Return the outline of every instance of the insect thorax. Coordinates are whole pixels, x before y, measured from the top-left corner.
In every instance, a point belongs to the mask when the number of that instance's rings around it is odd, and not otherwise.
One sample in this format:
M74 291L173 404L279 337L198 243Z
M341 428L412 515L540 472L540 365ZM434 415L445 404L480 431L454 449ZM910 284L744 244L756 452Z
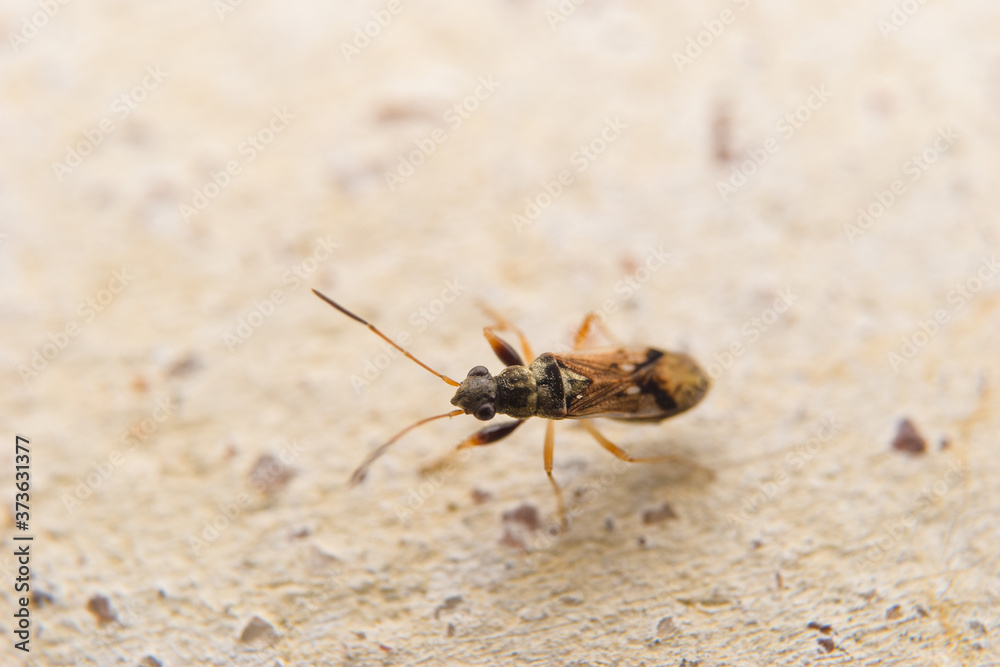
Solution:
M528 366L508 366L496 377L497 385L497 412L521 419L532 417L539 417L549 419L564 419L567 413L566 394L575 395L583 391L590 383L589 379L560 366L552 354L546 353L541 355Z

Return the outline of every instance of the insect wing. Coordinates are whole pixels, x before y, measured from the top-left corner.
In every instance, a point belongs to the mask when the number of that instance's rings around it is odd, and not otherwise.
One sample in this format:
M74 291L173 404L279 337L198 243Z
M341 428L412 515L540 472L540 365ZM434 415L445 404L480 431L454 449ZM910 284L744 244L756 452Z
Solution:
M595 350L556 356L557 362L561 368L589 379L590 383L582 392L567 396L567 418L604 417L643 420L660 420L678 412L677 405L663 386L661 361L666 353L653 348L639 347L625 347Z

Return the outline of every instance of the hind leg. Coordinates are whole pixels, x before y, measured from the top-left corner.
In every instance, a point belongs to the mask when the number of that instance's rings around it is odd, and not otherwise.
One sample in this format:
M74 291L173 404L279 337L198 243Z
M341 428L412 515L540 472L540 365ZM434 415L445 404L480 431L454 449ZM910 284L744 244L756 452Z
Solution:
M634 457L613 443L604 436L592 425L590 420L582 420L582 425L606 450L621 460L632 463L645 463L668 462L678 463L687 467L693 468L713 479L715 475L712 470L681 456L671 455L661 455L649 457Z

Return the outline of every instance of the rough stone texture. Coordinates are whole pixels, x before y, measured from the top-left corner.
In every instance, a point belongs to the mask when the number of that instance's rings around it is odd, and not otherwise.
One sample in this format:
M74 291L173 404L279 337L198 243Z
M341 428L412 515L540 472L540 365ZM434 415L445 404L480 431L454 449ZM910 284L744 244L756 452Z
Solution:
M23 43L13 39L41 5L17 0L0 9L7 47L0 58L0 315L3 319L2 434L31 438L34 620L30 665L572 664L609 665L1000 665L1000 409L1000 279L997 274L1000 150L1000 5L985 0L955 3L587 2L555 22L556 0L398 5L399 12L356 54L342 50L385 4L232 2L67 2ZM481 335L480 298L522 326L538 352L562 350L587 310L602 310L620 339L688 351L714 372L715 389L697 410L654 427L601 423L605 435L635 454L671 453L714 470L714 479L690 465L619 465L576 424L558 424L555 471L575 516L569 534L550 536L554 501L540 461L544 425L530 422L503 443L429 466L480 424L467 417L429 425L407 436L354 490L344 483L363 455L406 424L449 408L450 388L405 359L383 357L381 341L309 294L321 288L408 345L422 361L458 378L477 363L500 369ZM13 607L13 514L8 512L2 550L3 598ZM918 457L891 448L904 417L928 440ZM292 117L261 151L241 143L266 129L276 111ZM102 140L74 169L53 170L89 134ZM386 183L418 145L436 148L401 182ZM149 67L166 73L126 104L118 98L141 85ZM646 524L641 517L667 503L677 518ZM7 631L0 663L22 664ZM309 261L322 238L337 246L327 258ZM0 478L11 511L11 455ZM447 110L480 93L466 118ZM576 152L591 142L603 151L590 162ZM780 314L768 311L783 292L792 304Z

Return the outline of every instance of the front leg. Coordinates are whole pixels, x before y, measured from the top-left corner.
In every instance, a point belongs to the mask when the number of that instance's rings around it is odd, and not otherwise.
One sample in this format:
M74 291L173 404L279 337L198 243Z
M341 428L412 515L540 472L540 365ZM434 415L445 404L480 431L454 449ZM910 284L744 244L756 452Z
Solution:
M481 301L478 305L491 317L495 320L495 325L484 328L484 335L499 358L507 365L524 365L524 362L512 346L496 336L495 331L512 331L519 339L523 353L530 363L534 358L531 347L522 331Z
M492 327L486 327L483 332L491 347L499 359L507 366L511 366L516 365L523 366L524 362L513 347L508 343L494 334Z
M508 436L526 420L517 420L492 424L478 431L461 442L454 451L441 457L433 462L421 468L421 472L425 474L441 469L451 460L454 455L455 451L492 444Z
M503 423L492 424L478 431L461 442L456 449L461 449L492 444L508 436L519 426L527 420L522 419Z

